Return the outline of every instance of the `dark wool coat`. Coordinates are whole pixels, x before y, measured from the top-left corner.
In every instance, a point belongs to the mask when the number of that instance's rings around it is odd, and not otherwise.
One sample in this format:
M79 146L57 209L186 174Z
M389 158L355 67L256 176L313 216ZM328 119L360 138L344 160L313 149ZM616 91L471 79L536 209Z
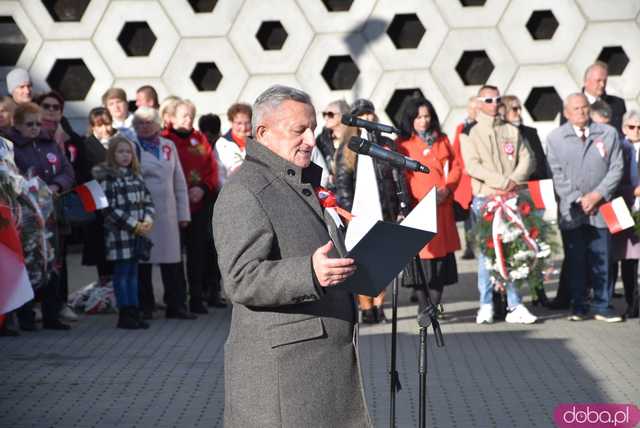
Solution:
M138 222L145 220L153 220L155 212L150 193L147 189L141 176L135 174L129 169L117 169L101 165L93 168L93 174L103 189L108 200L109 206L101 211L105 219L105 251L107 260L128 260L133 258L135 236L134 231Z
M248 140L246 161L229 179L223 187L214 210L213 228L225 293L233 304L232 321L225 348L225 428L274 427L371 427L365 402L357 356L355 324L356 316L353 296L339 287L320 288L314 279L311 257L315 250L328 242L331 235L338 249L344 250L340 235L334 224L327 221L311 185L304 177L311 167L304 170L291 164L256 142ZM334 248L332 257L339 256Z

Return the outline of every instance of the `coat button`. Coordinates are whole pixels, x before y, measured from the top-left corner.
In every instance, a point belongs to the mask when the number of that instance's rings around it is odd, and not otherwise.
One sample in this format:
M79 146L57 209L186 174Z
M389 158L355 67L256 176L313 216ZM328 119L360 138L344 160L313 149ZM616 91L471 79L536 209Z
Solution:
M311 196L312 192L308 189L306 188L302 190L303 195L307 196Z
M295 176L295 171L292 169L288 169L287 171L287 175L291 176Z

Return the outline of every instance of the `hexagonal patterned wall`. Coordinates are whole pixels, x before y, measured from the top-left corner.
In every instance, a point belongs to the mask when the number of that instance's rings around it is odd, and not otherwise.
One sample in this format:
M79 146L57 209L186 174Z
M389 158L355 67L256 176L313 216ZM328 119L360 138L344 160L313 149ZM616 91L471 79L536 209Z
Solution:
M543 137L557 124L562 98L581 87L585 67L599 59L610 66L609 92L624 97L631 108L639 106L640 96L640 0L615 0L615 8L606 0L533 0L528 2L501 0L32 0L8 1L0 1L0 89L5 90L5 74L16 65L29 69L38 92L54 87L67 97L66 113L78 129L84 131L88 109L100 102L100 96L110 85L122 86L133 100L135 88L145 83L154 85L162 97L173 94L194 100L200 113L215 112L225 121L225 110L235 101L252 102L256 95L273 82L300 86L312 95L319 111L331 100L343 98L350 102L362 96L373 100L382 122L397 122L408 97L422 94L433 101L448 133L462 118L467 100L483 83L498 85L503 94L512 93L522 98L525 122L537 126Z

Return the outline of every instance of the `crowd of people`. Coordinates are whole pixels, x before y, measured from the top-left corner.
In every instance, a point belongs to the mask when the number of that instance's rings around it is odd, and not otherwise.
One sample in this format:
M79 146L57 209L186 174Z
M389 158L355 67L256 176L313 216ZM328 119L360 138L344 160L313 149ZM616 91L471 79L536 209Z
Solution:
M253 106L237 102L228 108L229 131L221 135L218 115L202 114L195 129L196 108L192 102L173 95L160 102L153 86L141 86L135 94L135 111L130 112L125 90L112 87L104 93L101 105L90 110L86 135L77 134L64 116L65 99L55 90L34 96L28 71L16 68L7 75L8 96L0 97L0 184L15 191L2 191L0 199L11 208L22 243L27 270L36 298L6 316L0 331L4 336L35 330L40 317L44 329L68 330L77 317L68 304L67 248L72 226L64 217L61 202L77 184L97 180L110 204L81 226L83 265L95 266L98 286L112 286L116 297L119 329L145 329L160 309L167 318L190 320L214 307L226 307L211 224L216 199L225 182L244 163L248 144L256 135ZM334 195L338 206L350 212L354 201L358 155L347 147L351 137L360 137L413 158L431 169L429 175L399 170L384 162L373 160L384 221L401 221L432 188L436 189L438 235L419 252L419 263L410 263L402 274L402 285L410 288L420 311L431 301L438 306L438 316L447 316L441 304L444 287L458 283L456 252L462 249L456 222L464 221L464 259L478 259L479 323L492 323L496 312L494 288L486 268L485 256L473 243L474 222L489 198L517 191L529 180L552 179L559 204L558 223L565 252L557 297L550 302L543 290L537 290L532 302L554 309L571 310L570 320L578 321L590 316L611 323L638 316L637 276L640 241L631 229L612 236L597 209L604 202L622 195L631 211L640 210L640 179L638 155L640 148L640 113L626 110L622 99L606 94L607 65L596 62L585 71L583 91L566 97L560 126L542 144L535 128L522 124L522 104L516 95L501 95L499 88L486 84L469 100L466 117L451 140L442 129L438 114L428 98L407 98L395 141L374 131L344 125L340 118L349 115L373 122L378 120L374 104L367 99L331 101L321 112L324 124L316 133L311 159L321 168L320 188ZM506 322L532 324L538 319L525 306L515 285L506 283ZM385 323L384 292L375 297L357 296L362 323ZM620 265L627 308L623 317L613 312L611 303ZM159 265L164 291L161 301L155 298L152 277L153 265Z

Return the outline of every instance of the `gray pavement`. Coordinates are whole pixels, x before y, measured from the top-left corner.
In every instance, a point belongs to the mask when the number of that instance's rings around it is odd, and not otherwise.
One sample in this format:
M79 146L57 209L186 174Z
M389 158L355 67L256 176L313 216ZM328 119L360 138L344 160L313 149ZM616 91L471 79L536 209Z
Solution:
M82 316L71 332L41 331L23 334L18 338L0 338L0 427L221 427L223 411L223 345L227 333L230 311L217 309L195 321L166 320L159 315L148 331L125 331L115 329L115 315ZM549 427L555 405L567 402L599 402L640 403L640 384L640 325L636 319L614 326L592 320L575 324L564 320L564 313L532 308L543 320L532 327L502 323L478 326L473 322L476 308L475 261L459 263L461 283L445 289L445 306L448 317L442 324L446 346L435 349L430 331L428 354L428 427ZM407 290L401 290L398 344L398 366L402 388L397 397L397 419L399 428L417 426L418 395L417 378L418 337L415 320L416 307L409 302ZM388 426L388 365L390 345L390 324L361 328L360 349L368 405L378 427ZM71 289L77 289L92 280L93 270L79 266L79 255L70 255ZM623 299L615 299L616 308L623 310ZM156 277L158 296L160 280Z

